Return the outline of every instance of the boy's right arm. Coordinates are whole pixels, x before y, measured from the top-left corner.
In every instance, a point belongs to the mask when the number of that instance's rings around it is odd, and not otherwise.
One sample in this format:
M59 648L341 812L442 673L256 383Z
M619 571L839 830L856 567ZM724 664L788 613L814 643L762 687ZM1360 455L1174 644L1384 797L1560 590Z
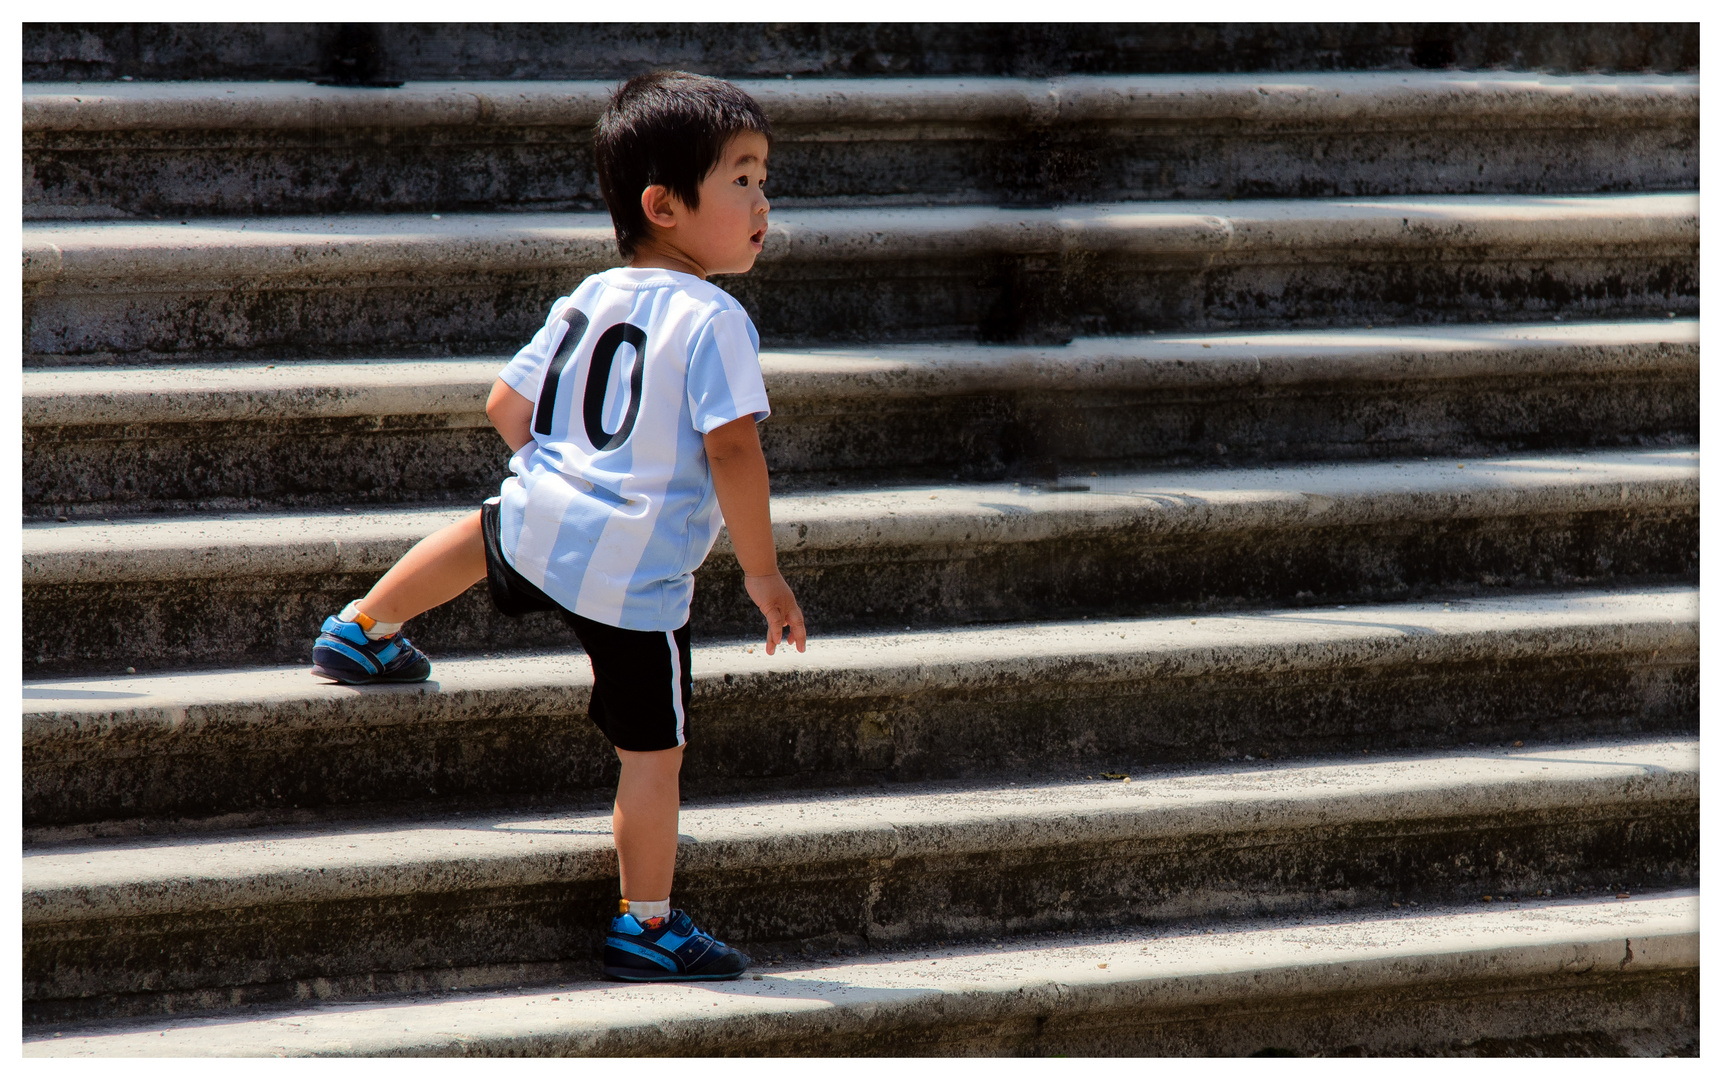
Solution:
M517 392L499 377L493 387L486 405L486 412L492 423L508 444L512 452L518 452L522 446L533 440L531 425L536 404Z

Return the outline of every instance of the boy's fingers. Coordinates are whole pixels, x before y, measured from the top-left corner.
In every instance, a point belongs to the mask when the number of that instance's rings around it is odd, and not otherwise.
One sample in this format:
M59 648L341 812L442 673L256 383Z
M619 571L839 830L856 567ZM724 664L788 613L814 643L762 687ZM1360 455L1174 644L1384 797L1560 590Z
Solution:
M767 623L766 655L775 655L777 644L794 644L798 651L805 652L806 631L803 615L793 596L785 588L781 592L771 589L761 590L768 595L756 596L756 601ZM749 584L752 593L752 579Z

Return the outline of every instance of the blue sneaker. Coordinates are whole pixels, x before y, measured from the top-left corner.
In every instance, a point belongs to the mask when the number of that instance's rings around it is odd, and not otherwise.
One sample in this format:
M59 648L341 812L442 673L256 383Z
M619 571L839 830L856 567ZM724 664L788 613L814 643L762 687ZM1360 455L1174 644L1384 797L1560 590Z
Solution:
M427 680L431 672L430 660L399 632L378 640L369 640L359 624L331 616L324 623L314 645L312 654L314 674L345 684L364 684L378 682L414 682Z
M632 914L622 914L613 919L606 939L603 956L603 972L607 977L625 981L648 982L730 980L742 974L752 963L747 956L698 929L684 911L676 908L657 928L647 929Z

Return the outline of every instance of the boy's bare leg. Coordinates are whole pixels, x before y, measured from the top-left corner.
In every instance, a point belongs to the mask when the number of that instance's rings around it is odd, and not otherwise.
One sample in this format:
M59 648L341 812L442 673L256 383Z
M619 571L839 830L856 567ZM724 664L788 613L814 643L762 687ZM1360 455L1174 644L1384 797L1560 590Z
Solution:
M658 901L670 898L677 850L679 806L679 777L684 747L650 752L615 750L622 763L614 810L613 831L617 851L623 898L640 901Z
M386 623L400 623L455 598L487 576L480 513L474 513L432 534L417 544L388 571L359 603L359 609L369 618Z

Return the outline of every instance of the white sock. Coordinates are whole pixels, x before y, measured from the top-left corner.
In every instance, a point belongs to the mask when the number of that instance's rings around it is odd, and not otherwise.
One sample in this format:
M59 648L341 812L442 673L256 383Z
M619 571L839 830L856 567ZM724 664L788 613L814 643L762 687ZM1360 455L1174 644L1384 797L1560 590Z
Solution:
M627 901L627 911L642 923L649 919L668 915L671 910L670 902L667 898L661 901Z
M372 620L367 616L363 616L358 607L358 601L353 601L337 616L343 621L360 623L368 640L378 640L398 632L403 624L399 622L388 623ZM362 627L365 621L371 622L369 627Z

